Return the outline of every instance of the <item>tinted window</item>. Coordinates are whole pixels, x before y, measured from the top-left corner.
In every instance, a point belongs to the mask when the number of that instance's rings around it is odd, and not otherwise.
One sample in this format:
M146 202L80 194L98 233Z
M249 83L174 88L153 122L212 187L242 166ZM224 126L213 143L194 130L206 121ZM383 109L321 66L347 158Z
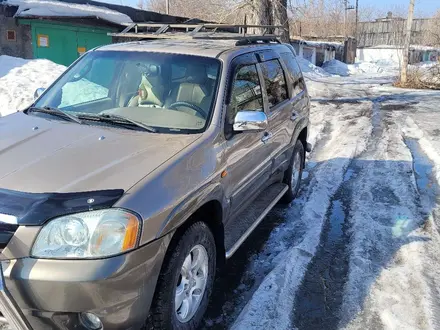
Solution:
M282 52L281 57L287 67L289 72L288 73L293 83L293 96L297 95L305 89L302 73L298 64L296 60L291 52L286 52L288 53L283 53Z
M265 81L266 89L268 96L269 107L272 107L280 103L288 98L286 82L284 75L283 70L278 60L271 60L261 64L263 74Z
M244 66L238 69L234 79L231 96L230 117L230 123L232 123L237 112L244 110L259 111L263 111L263 102L260 81L258 75L257 69L255 65L247 65L249 66Z

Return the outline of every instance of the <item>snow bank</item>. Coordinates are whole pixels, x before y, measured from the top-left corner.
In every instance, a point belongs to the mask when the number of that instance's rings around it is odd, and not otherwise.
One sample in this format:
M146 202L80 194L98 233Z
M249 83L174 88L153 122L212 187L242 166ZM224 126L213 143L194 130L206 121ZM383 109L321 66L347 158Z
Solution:
M321 68L316 66L307 60L299 56L297 56L297 61L303 73L307 76L314 77L312 76L319 77L325 77L330 75L326 72L326 71Z
M0 116L4 116L23 109L33 102L33 95L35 90L40 87L47 87L66 69L64 66L56 64L48 60L41 59L35 60L28 60L2 55L0 58Z
M325 71L333 75L344 76L354 75L359 74L369 74L382 73L384 72L384 68L376 63L366 62L361 62L349 65L340 61L336 60L330 60L332 61L325 62L322 67Z
M340 61L336 60L330 60L332 61L328 61L323 64L322 69L323 69L327 72L334 75L344 76L348 76L350 75L350 71L348 65Z
M124 14L107 8L89 5L75 4L67 3L59 1L43 0L7 0L7 4L18 6L20 7L14 17L31 17L35 16L56 17L94 17L118 24L132 22L131 18Z

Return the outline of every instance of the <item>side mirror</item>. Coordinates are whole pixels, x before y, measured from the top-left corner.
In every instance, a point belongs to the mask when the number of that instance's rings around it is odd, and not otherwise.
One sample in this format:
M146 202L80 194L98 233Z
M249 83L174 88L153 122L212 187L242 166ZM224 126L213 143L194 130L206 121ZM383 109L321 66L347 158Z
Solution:
M236 132L258 132L266 130L268 126L268 119L266 115L263 111L249 111L245 110L237 113L234 120L233 129Z
M47 89L43 88L37 88L35 92L34 93L34 100L38 99L44 92Z

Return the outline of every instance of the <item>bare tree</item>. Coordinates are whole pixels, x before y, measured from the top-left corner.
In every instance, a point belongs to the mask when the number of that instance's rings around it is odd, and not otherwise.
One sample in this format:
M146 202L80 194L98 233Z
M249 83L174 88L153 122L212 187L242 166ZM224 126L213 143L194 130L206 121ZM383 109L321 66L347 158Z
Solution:
M428 33L426 35L424 42L425 44L433 46L440 46L440 10L437 11L437 12L432 18L429 23L428 29Z
M231 0L206 0L202 1L198 0L170 0L169 14L171 15L192 18L197 18L208 21L213 21L217 22L224 21L225 17L234 15L237 13L231 12L237 1ZM166 0L141 0L143 5L142 8L162 13L166 13Z

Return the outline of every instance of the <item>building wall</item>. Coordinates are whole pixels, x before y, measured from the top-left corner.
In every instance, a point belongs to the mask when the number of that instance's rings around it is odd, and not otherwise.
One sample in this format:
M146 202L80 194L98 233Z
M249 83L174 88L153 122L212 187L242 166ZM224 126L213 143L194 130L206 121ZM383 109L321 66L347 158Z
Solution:
M112 44L112 38L106 33L115 31L109 27L86 26L78 25L73 22L67 22L44 20L35 20L19 19L20 25L26 26L30 26L33 44L32 42L34 58L41 58L48 59L56 63L68 66L74 62L81 54L98 46ZM89 24L93 23L90 20Z
M0 6L0 55L7 55L11 56L24 58L29 59L33 58L32 39L30 26L18 25L17 20L11 17L6 17L2 12L2 6ZM12 30L16 32L16 41L11 41L7 40L7 30Z
M388 61L396 63L400 63L403 56L403 48L393 47L382 48L378 47L374 47L370 48L357 48L357 60L360 61L374 62L382 60Z

